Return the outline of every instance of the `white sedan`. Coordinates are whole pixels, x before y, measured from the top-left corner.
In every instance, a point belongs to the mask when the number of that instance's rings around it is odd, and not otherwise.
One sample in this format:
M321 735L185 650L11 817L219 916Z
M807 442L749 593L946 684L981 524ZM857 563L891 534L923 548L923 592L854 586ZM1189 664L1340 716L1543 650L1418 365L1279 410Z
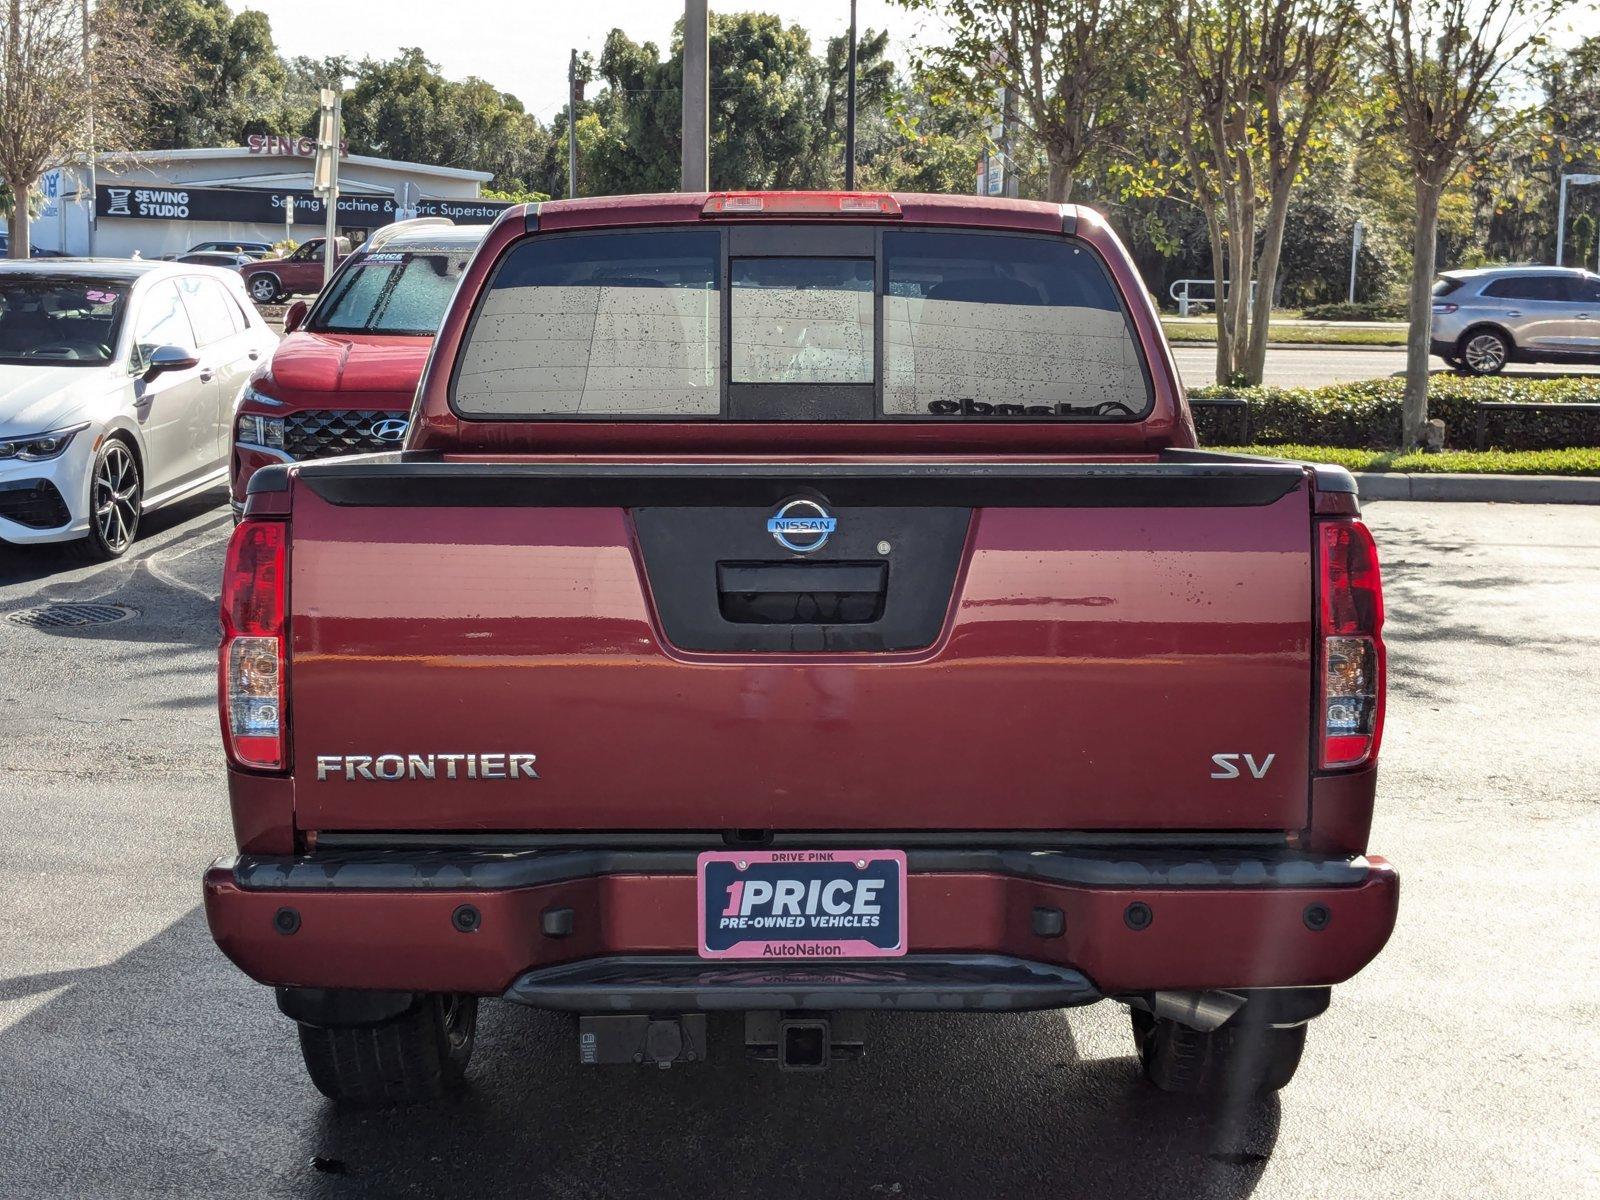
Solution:
M0 541L17 544L75 542L89 559L115 559L133 543L142 513L207 489L228 477L234 402L257 363L269 356L278 339L247 298L239 274L196 265L150 261L49 259L0 263Z

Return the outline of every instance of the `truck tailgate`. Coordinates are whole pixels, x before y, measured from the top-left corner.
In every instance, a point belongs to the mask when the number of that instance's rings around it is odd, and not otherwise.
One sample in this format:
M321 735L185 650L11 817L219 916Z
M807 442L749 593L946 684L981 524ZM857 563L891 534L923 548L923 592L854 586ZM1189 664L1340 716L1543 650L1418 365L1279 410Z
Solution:
M1290 830L1306 823L1313 680L1310 484L1300 467L1274 464L681 464L657 466L418 461L409 456L302 467L292 480L290 732L298 827L324 831L839 830ZM779 546L766 522L798 496L838 521L825 545L800 555Z

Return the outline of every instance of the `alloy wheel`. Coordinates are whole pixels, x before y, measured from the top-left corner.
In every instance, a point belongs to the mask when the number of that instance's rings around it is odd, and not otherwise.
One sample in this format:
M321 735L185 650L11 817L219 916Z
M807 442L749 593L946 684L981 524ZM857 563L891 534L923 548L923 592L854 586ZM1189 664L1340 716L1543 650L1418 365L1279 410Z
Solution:
M253 299L261 303L269 303L276 299L278 292L277 283L268 275L258 275L251 281L250 290Z
M130 452L121 441L110 441L98 463L92 485L92 495L94 518L100 538L112 553L120 554L129 546L136 532L140 513L140 483L137 467Z
M1467 365L1475 372L1486 374L1495 373L1504 367L1507 355L1507 350L1504 342L1498 335L1490 333L1481 333L1471 338L1464 347L1463 356Z

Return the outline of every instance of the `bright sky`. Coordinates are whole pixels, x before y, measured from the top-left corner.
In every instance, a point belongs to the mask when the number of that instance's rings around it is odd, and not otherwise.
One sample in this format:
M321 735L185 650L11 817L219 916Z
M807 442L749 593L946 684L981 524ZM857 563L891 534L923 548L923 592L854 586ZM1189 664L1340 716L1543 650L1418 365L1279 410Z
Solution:
M542 0L520 4L497 0L452 0L424 5L409 0L229 0L236 11L247 7L267 13L280 53L318 57L340 53L355 57L388 57L403 46L421 46L450 79L474 74L519 97L530 111L546 122L566 103L566 64L572 47L598 55L609 30L620 26L637 42L654 41L664 52L684 6L673 0ZM764 0L723 4L712 1L712 11L760 11L776 13L787 23L798 23L812 35L814 48L848 28L849 0ZM858 0L858 29L890 29L892 57L904 65L907 48L925 26L932 37L940 27L932 17L906 11L884 0Z
M635 41L654 41L664 52L676 20L683 14L682 0L473 0L423 4L408 0L228 0L235 11L248 7L267 13L281 53L317 57L342 53L358 59L365 56L388 57L403 46L421 46L450 79L475 75L520 98L529 110L547 123L565 103L567 59L572 47L598 55L611 28L622 27ZM759 11L776 13L787 23L798 23L812 35L814 50L848 27L849 0L710 0L713 11ZM941 41L944 30L939 17L908 12L887 0L858 0L859 29L889 29L891 56L904 67L912 44ZM1551 32L1557 45L1574 45L1595 21L1596 0L1582 0L1557 21Z

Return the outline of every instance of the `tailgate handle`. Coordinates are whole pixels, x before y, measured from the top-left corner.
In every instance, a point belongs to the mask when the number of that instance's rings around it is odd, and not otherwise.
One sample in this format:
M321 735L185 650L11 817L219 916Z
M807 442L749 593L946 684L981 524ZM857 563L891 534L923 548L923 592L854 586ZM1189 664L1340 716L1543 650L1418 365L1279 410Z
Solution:
M854 624L875 622L883 615L889 566L882 562L842 562L808 563L779 562L775 563L717 563L718 606L724 619L736 623L767 624Z

